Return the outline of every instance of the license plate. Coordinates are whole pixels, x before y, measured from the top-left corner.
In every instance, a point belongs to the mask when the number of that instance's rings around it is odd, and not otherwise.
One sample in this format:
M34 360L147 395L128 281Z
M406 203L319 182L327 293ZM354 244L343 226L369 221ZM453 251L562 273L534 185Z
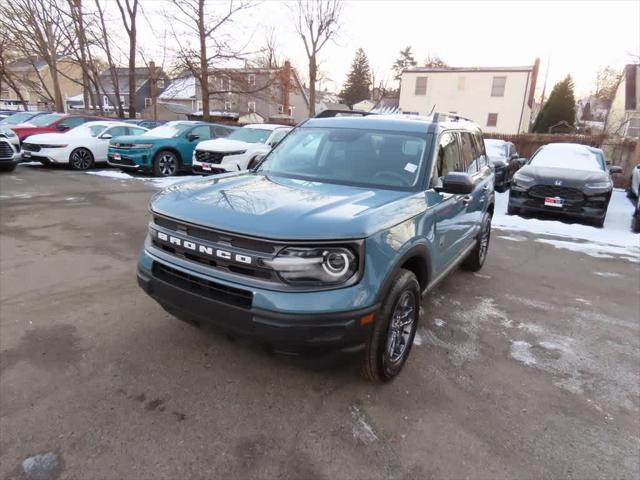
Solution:
M545 206L552 207L560 208L563 207L564 201L562 198L558 197L546 197L544 203Z
M28 158L31 157L31 153L27 151L23 151L22 154L22 155L24 158Z
M207 163L202 163L202 169L206 171L211 171L211 165Z
M113 159L116 160L121 160L121 155L118 153L114 153L113 155Z

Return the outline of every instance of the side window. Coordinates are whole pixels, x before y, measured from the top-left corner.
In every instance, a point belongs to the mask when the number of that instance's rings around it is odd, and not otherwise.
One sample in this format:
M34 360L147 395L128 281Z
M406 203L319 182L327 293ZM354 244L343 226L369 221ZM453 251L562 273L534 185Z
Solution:
M517 151L515 146L513 143L509 143L509 158L514 157L512 156L517 156Z
M274 145L280 142L288 132L288 130L282 129L277 129L272 135L270 140L269 141L269 145Z
M103 133L108 134L115 138L116 137L120 136L127 135L127 130L132 130L127 127L121 126L119 126L111 128Z
M477 154L478 170L487 165L487 158L485 146L482 136L479 132L473 135L476 152Z
M463 172L460 155L460 150L456 134L449 132L441 135L438 144L435 161L435 165L431 182L431 188L441 186L443 177L450 172L456 171Z
M471 133L467 132L461 132L460 135L461 140L462 162L463 171L472 174L476 173L478 169L476 158L477 158L477 152L474 143L473 137Z
M131 135L140 135L144 133L145 133L146 130L136 127L128 127L128 134ZM118 128L123 128L121 127L115 127ZM114 135L113 135L114 137L116 136Z
M191 135L196 135L200 138L197 140L207 140L211 138L211 132L209 126L205 125L194 127L190 132Z
M214 136L217 137L224 137L228 136L230 132L228 129L220 127L213 127Z
M69 128L70 129L85 123L86 119L82 117L73 117L61 121L59 124L60 126L64 126Z

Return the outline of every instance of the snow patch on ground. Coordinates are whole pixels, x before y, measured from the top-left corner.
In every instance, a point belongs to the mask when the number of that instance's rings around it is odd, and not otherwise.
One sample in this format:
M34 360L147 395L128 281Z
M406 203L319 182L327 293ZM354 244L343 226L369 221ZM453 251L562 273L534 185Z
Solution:
M85 173L92 175L123 180L136 180L148 182L159 188L164 188L172 185L203 178L202 176L190 175L159 178L153 177L145 177L136 175L132 175L125 172L110 170L101 170L97 171L90 171Z
M516 215L510 216L505 214L508 201L508 193L496 193L496 206L492 226L499 230L521 232L526 232L537 236L541 235L564 238L563 240L543 239L537 239L538 242L550 244L557 248L561 248L583 253L600 258L611 258L615 256L636 262L640 262L640 236L631 232L630 225L634 207L632 203L627 199L624 190L616 189L613 193L610 202L604 228L598 228L577 223L566 223L556 220L532 218L524 218ZM512 240L513 235L509 235L507 239Z
M536 365L536 359L532 354L530 350L532 345L525 341L513 341L511 344L510 354L512 358L528 366Z
M0 199L28 199L32 198L32 195L27 193L19 193L15 194L8 194L0 195Z
M603 277L608 278L621 277L622 275L617 273L611 272L594 272L594 274Z
M498 238L499 238L512 241L519 242L527 241L527 238L523 236L515 235L499 235Z
M352 429L353 437L359 442L365 445L369 445L378 440L377 436L371 425L367 422L365 414L360 409L358 406L354 405L350 407L351 415L354 423Z
M445 324L444 320L437 318L433 320L435 321L434 322L437 327L443 327Z
M40 162L34 161L31 161L27 162L21 162L17 165L23 166L32 165L38 166L42 166L44 165Z

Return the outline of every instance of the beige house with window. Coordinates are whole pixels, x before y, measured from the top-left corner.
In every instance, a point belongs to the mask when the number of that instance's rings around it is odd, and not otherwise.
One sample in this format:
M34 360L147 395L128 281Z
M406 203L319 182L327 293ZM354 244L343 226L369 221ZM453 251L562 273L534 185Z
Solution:
M609 134L630 137L640 138L640 64L628 64L625 68L620 82L610 108L606 122L605 131Z
M537 58L533 65L524 67L455 67L440 68L422 67L406 70L402 73L399 106L403 113L411 113L426 115L433 111L444 112L453 112L473 120L486 132L496 132L508 134L527 132L529 129L534 101L534 94L539 66Z

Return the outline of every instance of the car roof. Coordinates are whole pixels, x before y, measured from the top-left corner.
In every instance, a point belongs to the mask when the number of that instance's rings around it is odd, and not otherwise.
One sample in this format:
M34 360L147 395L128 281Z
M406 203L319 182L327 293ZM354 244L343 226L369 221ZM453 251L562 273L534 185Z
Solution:
M111 127L112 126L122 126L131 127L131 125L132 124L121 121L111 120L93 120L95 121L86 122L81 126L87 126L102 125Z
M505 140L499 139L484 139L485 145L486 143L493 144L505 144L512 143Z
M545 148L552 149L570 151L581 151L587 150L593 152L596 150L598 150L588 145L572 143L550 143L545 145L540 148Z
M455 121L442 121L438 120L433 116L423 116L407 114L402 114L398 115L378 115L356 116L341 116L326 118L314 118L310 119L304 123L304 127L329 127L363 129L374 129L395 131L414 132L424 133L431 130L435 127L443 129L465 129L479 131L480 129L478 125L472 122L462 119ZM451 118L455 118L452 114Z
M275 124L271 124L266 123L262 124L248 124L243 126L242 128L250 128L257 129L270 130L274 130L280 128L294 128L292 127L287 125Z

